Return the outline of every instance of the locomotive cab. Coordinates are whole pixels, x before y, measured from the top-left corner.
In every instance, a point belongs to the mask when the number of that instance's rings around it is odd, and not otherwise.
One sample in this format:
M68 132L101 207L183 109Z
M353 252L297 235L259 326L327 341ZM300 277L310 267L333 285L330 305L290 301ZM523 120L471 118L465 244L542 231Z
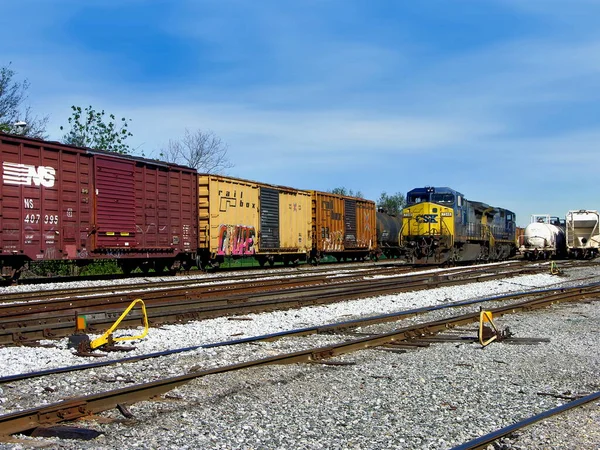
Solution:
M407 194L407 207L403 210L402 228L400 234L400 242L406 250L407 256L416 262L433 263L445 262L449 257L448 253L454 244L456 220L461 220L462 214L461 210L462 194L447 187L436 188L432 187L414 189Z

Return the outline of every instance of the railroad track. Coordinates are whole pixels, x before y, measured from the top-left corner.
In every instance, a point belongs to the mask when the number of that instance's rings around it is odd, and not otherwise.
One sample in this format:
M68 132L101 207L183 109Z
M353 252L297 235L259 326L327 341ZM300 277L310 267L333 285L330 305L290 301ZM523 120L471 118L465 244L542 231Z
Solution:
M374 278L372 272L345 274L257 280L227 284L217 284L142 290L119 293L112 290L109 294L79 295L72 297L0 305L0 345L21 344L41 339L58 338L73 334L76 330L76 317L82 315L86 317L89 332L100 332L108 328L128 305L137 297L144 300L151 325L157 326L167 323L174 323L223 316L328 303L349 299L503 278L510 276L548 271L545 266L516 263L499 266L478 266L471 268L409 274L392 268L387 274L379 270L375 274L385 276ZM122 323L123 327L138 326L142 317L140 311L134 309Z
M450 329L470 324L479 320L479 312L475 312L429 322L416 324L400 328L390 332L372 335L323 347L312 348L291 353L287 353L236 364L199 371L115 390L74 398L49 405L37 407L0 416L0 429L6 434L25 432L36 428L95 414L111 409L123 404L130 404L163 394L194 379L212 375L274 364L308 363L321 361L358 350L384 346L393 346L415 340L421 340ZM586 287L566 288L561 292L498 307L490 310L496 316L532 310L545 307L552 304L584 300L596 300L600 295L600 287L595 284ZM332 331L328 326L318 327L318 332L322 333ZM298 334L314 334L316 330L304 330ZM341 329L340 324L336 324L337 329Z
M439 305L427 306L350 320L274 333L270 333L257 336L212 343L134 356L66 367L51 369L28 373L17 374L0 378L0 384L36 378L44 376L102 367L116 364L131 363L147 359L188 352L203 348L204 349L258 342L263 341L271 341L287 337L302 336L314 334L323 334L396 321L436 311L472 306L481 304L515 300L533 296L550 295L563 292L566 288L536 289L483 298L460 301Z
M329 276L340 274L349 276L353 273L357 275L383 275L396 273L419 272L430 272L432 267L415 266L399 263L371 263L362 265L344 266L332 266L324 267L304 266L300 268L264 272L234 272L211 274L205 274L199 277L166 277L167 279L144 278L128 283L110 283L98 286L53 288L30 291L6 292L0 294L0 303L19 303L63 297L67 298L82 297L104 293L109 294L121 292L140 290L162 290L183 288L191 286L232 283L242 281L277 279L278 280L288 277L316 277L320 275ZM493 264L494 267L514 267L527 266L536 264L522 261L510 261L502 263ZM445 270L451 271L470 270L470 267L456 267ZM476 267L491 267L489 266L475 266Z
M553 416L562 414L576 408L600 399L600 391L598 391L569 402L565 404L525 419L509 426L500 429L455 447L451 450L474 450L485 449L490 445L502 438L532 425L539 421L544 420Z

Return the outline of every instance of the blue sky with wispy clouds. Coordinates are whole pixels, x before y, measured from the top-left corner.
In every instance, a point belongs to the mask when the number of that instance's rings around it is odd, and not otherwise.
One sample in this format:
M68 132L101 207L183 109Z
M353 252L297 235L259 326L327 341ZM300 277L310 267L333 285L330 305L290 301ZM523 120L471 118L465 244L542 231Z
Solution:
M0 67L11 63L19 78L30 80L29 102L36 113L50 116L49 132L51 139L60 139L72 105L91 106L131 119L132 145L147 156L156 157L168 140L180 138L186 129L212 130L229 144L229 159L235 164L228 175L306 189L329 190L340 185L376 200L382 192L395 193L426 185L453 187L472 199L514 210L523 226L535 212L563 216L570 209L600 209L599 180L600 98L600 0L428 0L407 2L394 0L182 0L178 1L106 0L23 0L3 5L0 20Z

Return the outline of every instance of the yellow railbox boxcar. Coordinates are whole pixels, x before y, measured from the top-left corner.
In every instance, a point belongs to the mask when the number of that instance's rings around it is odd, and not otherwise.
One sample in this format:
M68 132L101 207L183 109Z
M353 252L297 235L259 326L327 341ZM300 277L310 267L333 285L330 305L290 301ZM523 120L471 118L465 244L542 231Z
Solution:
M246 256L254 256L261 265L278 261L286 263L305 260L312 246L311 233L311 192L217 175L198 174L199 190L199 234L199 265L218 264L226 257L239 258Z

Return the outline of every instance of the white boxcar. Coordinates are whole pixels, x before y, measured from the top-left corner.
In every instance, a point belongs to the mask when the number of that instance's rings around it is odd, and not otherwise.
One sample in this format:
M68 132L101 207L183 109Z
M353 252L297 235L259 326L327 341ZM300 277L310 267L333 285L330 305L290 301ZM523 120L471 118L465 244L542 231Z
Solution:
M598 211L594 210L572 210L567 213L566 220L566 227L567 249L569 256L577 258L592 258L598 255L600 244L600 230L599 226L600 218Z
M564 255L566 251L564 222L558 218L547 215L532 215L530 224L525 228L523 236L520 238L519 249L524 258L532 260L537 259L545 259L553 257L560 257Z

